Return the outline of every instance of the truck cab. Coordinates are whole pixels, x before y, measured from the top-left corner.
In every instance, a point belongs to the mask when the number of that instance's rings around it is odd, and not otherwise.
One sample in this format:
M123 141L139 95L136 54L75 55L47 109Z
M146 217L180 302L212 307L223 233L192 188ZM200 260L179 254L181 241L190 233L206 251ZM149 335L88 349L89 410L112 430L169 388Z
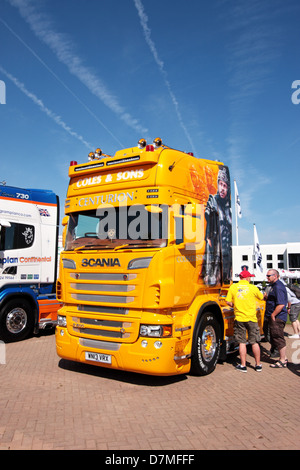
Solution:
M60 305L56 298L57 255L59 202L57 197L52 191L18 188L4 185L0 187L0 339L7 342L26 338L32 332L37 329L56 325L57 311Z

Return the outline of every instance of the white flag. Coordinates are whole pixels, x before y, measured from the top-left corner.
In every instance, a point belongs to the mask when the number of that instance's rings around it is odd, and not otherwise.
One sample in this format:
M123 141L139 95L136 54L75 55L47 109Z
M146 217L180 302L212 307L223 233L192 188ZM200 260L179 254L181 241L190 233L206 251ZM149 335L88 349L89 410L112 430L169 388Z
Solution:
M262 255L260 249L257 232L255 224L254 225L254 252L257 266L258 266L261 272L263 271L262 262Z
M237 187L236 182L234 179L235 195L235 209L239 218L243 217L242 216L241 206L239 196Z

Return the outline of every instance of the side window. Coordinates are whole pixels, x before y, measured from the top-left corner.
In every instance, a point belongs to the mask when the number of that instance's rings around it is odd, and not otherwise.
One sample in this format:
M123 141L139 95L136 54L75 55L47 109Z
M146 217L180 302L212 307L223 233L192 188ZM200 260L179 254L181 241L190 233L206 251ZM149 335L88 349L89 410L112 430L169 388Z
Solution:
M180 208L180 210L179 217L176 217L175 220L176 240L176 245L180 244L184 242L184 216L183 218L184 210L182 205Z
M0 248L2 251L7 250L20 249L24 248L28 248L32 246L34 242L35 229L34 226L26 224L11 223L11 227L2 227L1 233L1 237Z

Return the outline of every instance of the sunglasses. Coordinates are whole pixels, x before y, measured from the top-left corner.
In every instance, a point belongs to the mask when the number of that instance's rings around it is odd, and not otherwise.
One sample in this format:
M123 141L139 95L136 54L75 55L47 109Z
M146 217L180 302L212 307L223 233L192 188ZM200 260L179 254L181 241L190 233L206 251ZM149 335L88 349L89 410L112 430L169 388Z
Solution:
M270 277L275 275L273 274L269 275L266 275L266 277Z

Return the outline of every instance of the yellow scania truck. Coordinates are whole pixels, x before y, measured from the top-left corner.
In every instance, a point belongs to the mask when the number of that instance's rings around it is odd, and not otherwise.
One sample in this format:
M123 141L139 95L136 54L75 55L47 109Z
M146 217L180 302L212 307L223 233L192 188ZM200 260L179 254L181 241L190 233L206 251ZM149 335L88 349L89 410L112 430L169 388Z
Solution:
M64 249L61 253L57 297L64 304L59 311L56 332L56 346L58 355L63 358L104 367L154 375L170 375L192 373L199 375L209 374L215 369L217 361L233 347L233 311L226 306L225 299L232 275L232 227L229 170L223 163L195 157L191 154L172 149L157 138L150 145L142 138L135 147L118 151L112 156L104 154L98 149L89 155L89 162L82 164L72 161L69 170L70 181L65 205L64 230Z

